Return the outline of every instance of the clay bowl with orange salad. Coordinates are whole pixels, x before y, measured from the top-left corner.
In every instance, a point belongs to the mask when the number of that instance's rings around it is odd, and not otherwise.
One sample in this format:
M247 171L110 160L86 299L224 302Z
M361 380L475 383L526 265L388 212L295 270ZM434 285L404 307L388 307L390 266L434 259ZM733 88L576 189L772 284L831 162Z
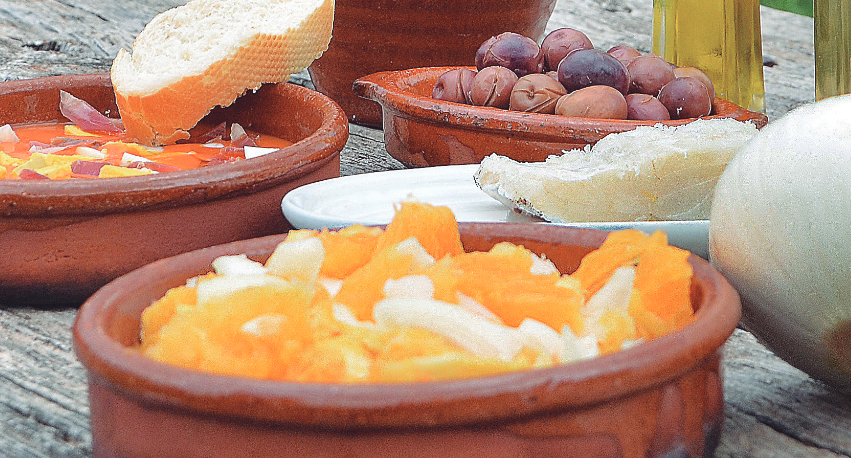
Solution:
M713 456L724 420L721 347L736 327L741 312L738 294L706 260L667 244L665 234L506 223L457 223L448 208L403 202L389 225L380 227L352 226L335 231L304 230L229 243L161 259L110 282L82 304L73 329L76 354L88 372L93 450L96 457L282 457L515 457L519 456L614 457Z
M290 228L279 207L282 196L295 187L339 175L339 155L349 135L345 115L333 101L318 92L290 84L267 85L238 99L231 107L214 109L193 131L193 145L146 149L121 136L118 114L108 73L49 77L0 83L0 246L4 247L0 262L0 303L11 305L77 305L110 280L157 259L208 246L282 232ZM90 119L98 116L120 129L111 132ZM237 135L247 142L236 144Z

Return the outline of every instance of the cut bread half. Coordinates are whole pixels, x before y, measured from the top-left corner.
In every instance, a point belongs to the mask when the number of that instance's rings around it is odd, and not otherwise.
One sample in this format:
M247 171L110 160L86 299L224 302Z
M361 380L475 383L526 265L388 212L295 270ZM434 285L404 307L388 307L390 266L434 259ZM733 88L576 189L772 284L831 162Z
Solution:
M335 0L192 0L186 4L159 14L147 25L134 41L132 53L121 48L113 61L111 77L120 114L128 134L141 143L152 145L170 144L189 137L189 131L215 106L227 106L248 90L257 90L262 84L287 81L290 75L307 67L326 50L331 38Z
M696 120L680 127L671 127L660 124L652 127L644 126L631 131L607 135L592 147L568 151L559 156L551 156L544 162L520 163L503 156L491 155L483 160L474 177L476 184L489 195L506 205L552 222L619 222L665 220L696 220L708 218L715 186L721 174L737 151L759 131L754 125L730 119Z

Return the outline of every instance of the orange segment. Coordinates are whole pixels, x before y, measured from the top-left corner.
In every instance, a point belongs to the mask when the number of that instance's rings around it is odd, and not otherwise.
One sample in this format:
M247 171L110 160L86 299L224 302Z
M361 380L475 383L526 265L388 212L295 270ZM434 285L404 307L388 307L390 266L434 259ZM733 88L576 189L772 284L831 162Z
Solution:
M664 232L658 231L649 236L640 231L632 229L611 232L600 248L590 253L583 258L579 267L571 276L579 280L586 290L586 297L590 297L604 285L615 269L629 265L634 265L643 253L655 247L667 246L667 237Z
M369 228L359 225L355 225L335 231L324 230L317 235L322 240L326 253L325 260L319 274L332 278L342 279L349 275L357 269L363 266L372 258L380 238L383 233L382 229L377 227Z
M448 207L440 207L418 202L402 202L397 208L394 217L386 228L384 235L378 245L377 252L411 237L415 237L428 253L437 260L447 255L456 255L463 252L457 225L454 215Z

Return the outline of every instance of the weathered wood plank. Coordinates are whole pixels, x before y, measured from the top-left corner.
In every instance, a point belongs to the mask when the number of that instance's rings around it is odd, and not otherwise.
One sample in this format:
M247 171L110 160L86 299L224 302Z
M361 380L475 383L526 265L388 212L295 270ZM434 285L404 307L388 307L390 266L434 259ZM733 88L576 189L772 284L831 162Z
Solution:
M32 310L0 305L0 425L0 455L14 457L86 457L91 455L85 373L73 353L70 331L76 310ZM780 360L744 331L737 331L725 347L725 382L727 410L725 429L716 457L851 457L851 400L837 394ZM107 71L114 55L120 47L128 47L140 29L155 13L183 2L176 0L152 0L125 2L110 0L0 0L0 80L26 78L47 75ZM812 19L763 8L764 53L773 66L765 68L768 115L772 119L813 98L812 49ZM567 25L585 31L601 49L623 42L650 51L650 0L559 0L548 30ZM352 125L350 138L342 154L342 173L347 174L403 168L384 151L381 131ZM291 79L298 84L311 85L304 71Z

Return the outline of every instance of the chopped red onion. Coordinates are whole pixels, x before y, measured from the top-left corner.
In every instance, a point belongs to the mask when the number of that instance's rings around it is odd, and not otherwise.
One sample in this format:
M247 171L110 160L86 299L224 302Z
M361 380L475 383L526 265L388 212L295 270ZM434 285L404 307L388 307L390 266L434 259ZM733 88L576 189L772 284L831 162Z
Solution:
M109 118L98 111L88 103L64 91L60 91L60 112L78 127L85 131L94 131L120 133L123 131L123 123L120 127L116 122L120 123L121 121Z

